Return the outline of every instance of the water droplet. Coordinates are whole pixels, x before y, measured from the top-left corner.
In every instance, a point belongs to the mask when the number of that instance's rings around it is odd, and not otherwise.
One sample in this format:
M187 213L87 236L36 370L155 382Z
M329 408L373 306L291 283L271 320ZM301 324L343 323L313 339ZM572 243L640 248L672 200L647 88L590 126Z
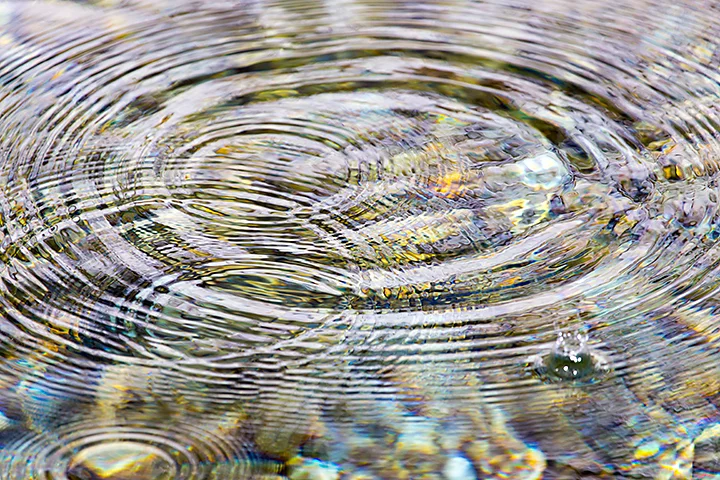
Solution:
M553 349L547 354L533 357L532 361L535 371L543 378L553 381L581 384L593 383L600 380L609 370L609 366L607 360L599 354L591 350L587 344L588 336L578 332L571 333L560 333Z

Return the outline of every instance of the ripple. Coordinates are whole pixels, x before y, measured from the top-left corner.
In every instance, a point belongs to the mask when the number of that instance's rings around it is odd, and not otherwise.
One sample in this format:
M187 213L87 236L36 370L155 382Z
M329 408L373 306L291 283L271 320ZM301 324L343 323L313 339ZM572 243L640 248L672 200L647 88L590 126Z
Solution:
M2 407L4 413L1 435L3 440L3 474L13 478L60 478L64 479L107 478L210 478L214 475L224 478L245 478L257 474L278 472L282 466L276 462L259 456L242 431L247 415L241 403L231 397L223 385L194 382L172 372L146 367L112 365L99 372L86 375L84 380L92 382L90 396L76 392L83 384L72 385L73 375L45 368L49 373L40 378L25 378L18 387L4 392ZM209 398L205 392L211 387L214 395Z
M210 478L214 475L224 478L244 478L264 472L269 474L280 468L268 461L264 463L251 454L250 447L231 437L220 437L218 433L206 430L204 425L182 425L175 423L169 428L138 424L105 424L94 422L69 422L52 435L37 435L21 437L6 446L4 471L16 478L50 478L74 480L92 478L124 478L179 479ZM12 455L16 452L23 452L23 457ZM25 456L33 459L29 462L24 460Z
M303 445L323 431L343 442L331 412L340 403L393 390L383 375L407 363L428 369L425 388L478 389L509 426L512 449L527 448L529 479L543 470L650 475L658 468L681 468L691 443L718 418L716 311L719 223L718 199L717 14L711 2L531 2L510 0L479 2L289 1L161 2L131 1L9 2L0 6L0 325L0 435L19 436L6 472L74 478L109 476L133 463L145 478L209 478L214 464L230 465L223 478L244 478L256 458L274 474L334 469L343 458L299 458ZM478 476L501 474L483 463L476 450L446 449L433 472L474 469ZM228 433L215 422L207 435L191 428L199 411L221 416L230 409L263 419ZM115 411L136 412L129 390L155 419L132 424L114 423ZM179 402L162 431L158 405ZM568 332L586 332L581 349L568 347ZM308 400L308 406L282 406L293 397ZM134 376L156 378L158 383L133 383ZM528 357L538 374L528 375Z

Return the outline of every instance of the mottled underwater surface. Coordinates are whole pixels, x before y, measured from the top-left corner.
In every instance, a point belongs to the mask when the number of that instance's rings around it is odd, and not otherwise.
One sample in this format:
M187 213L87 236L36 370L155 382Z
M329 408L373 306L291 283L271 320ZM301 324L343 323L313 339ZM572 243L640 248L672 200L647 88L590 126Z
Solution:
M720 479L720 30L720 4L712 1L470 0L94 1L0 2L0 480L422 480L655 478L660 479Z

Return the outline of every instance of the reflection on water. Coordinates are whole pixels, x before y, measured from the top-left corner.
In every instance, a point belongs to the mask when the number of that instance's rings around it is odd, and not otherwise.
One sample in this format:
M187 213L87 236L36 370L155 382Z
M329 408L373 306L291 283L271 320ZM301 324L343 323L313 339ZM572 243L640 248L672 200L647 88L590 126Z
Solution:
M230 0L224 1L98 0L0 3L0 478L14 480L182 479L439 480L574 478L720 478L720 212L717 201L720 166L720 14L714 1L467 0Z

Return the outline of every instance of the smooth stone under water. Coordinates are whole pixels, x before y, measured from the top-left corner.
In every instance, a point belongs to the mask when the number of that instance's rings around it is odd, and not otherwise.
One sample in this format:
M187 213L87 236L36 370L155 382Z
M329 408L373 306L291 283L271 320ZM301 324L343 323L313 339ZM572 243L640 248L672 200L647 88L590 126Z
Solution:
M167 457L163 450L146 444L131 442L110 442L85 448L73 457L68 467L67 477L71 480L99 480L103 479L122 480L170 480L176 477L177 472L172 459Z

